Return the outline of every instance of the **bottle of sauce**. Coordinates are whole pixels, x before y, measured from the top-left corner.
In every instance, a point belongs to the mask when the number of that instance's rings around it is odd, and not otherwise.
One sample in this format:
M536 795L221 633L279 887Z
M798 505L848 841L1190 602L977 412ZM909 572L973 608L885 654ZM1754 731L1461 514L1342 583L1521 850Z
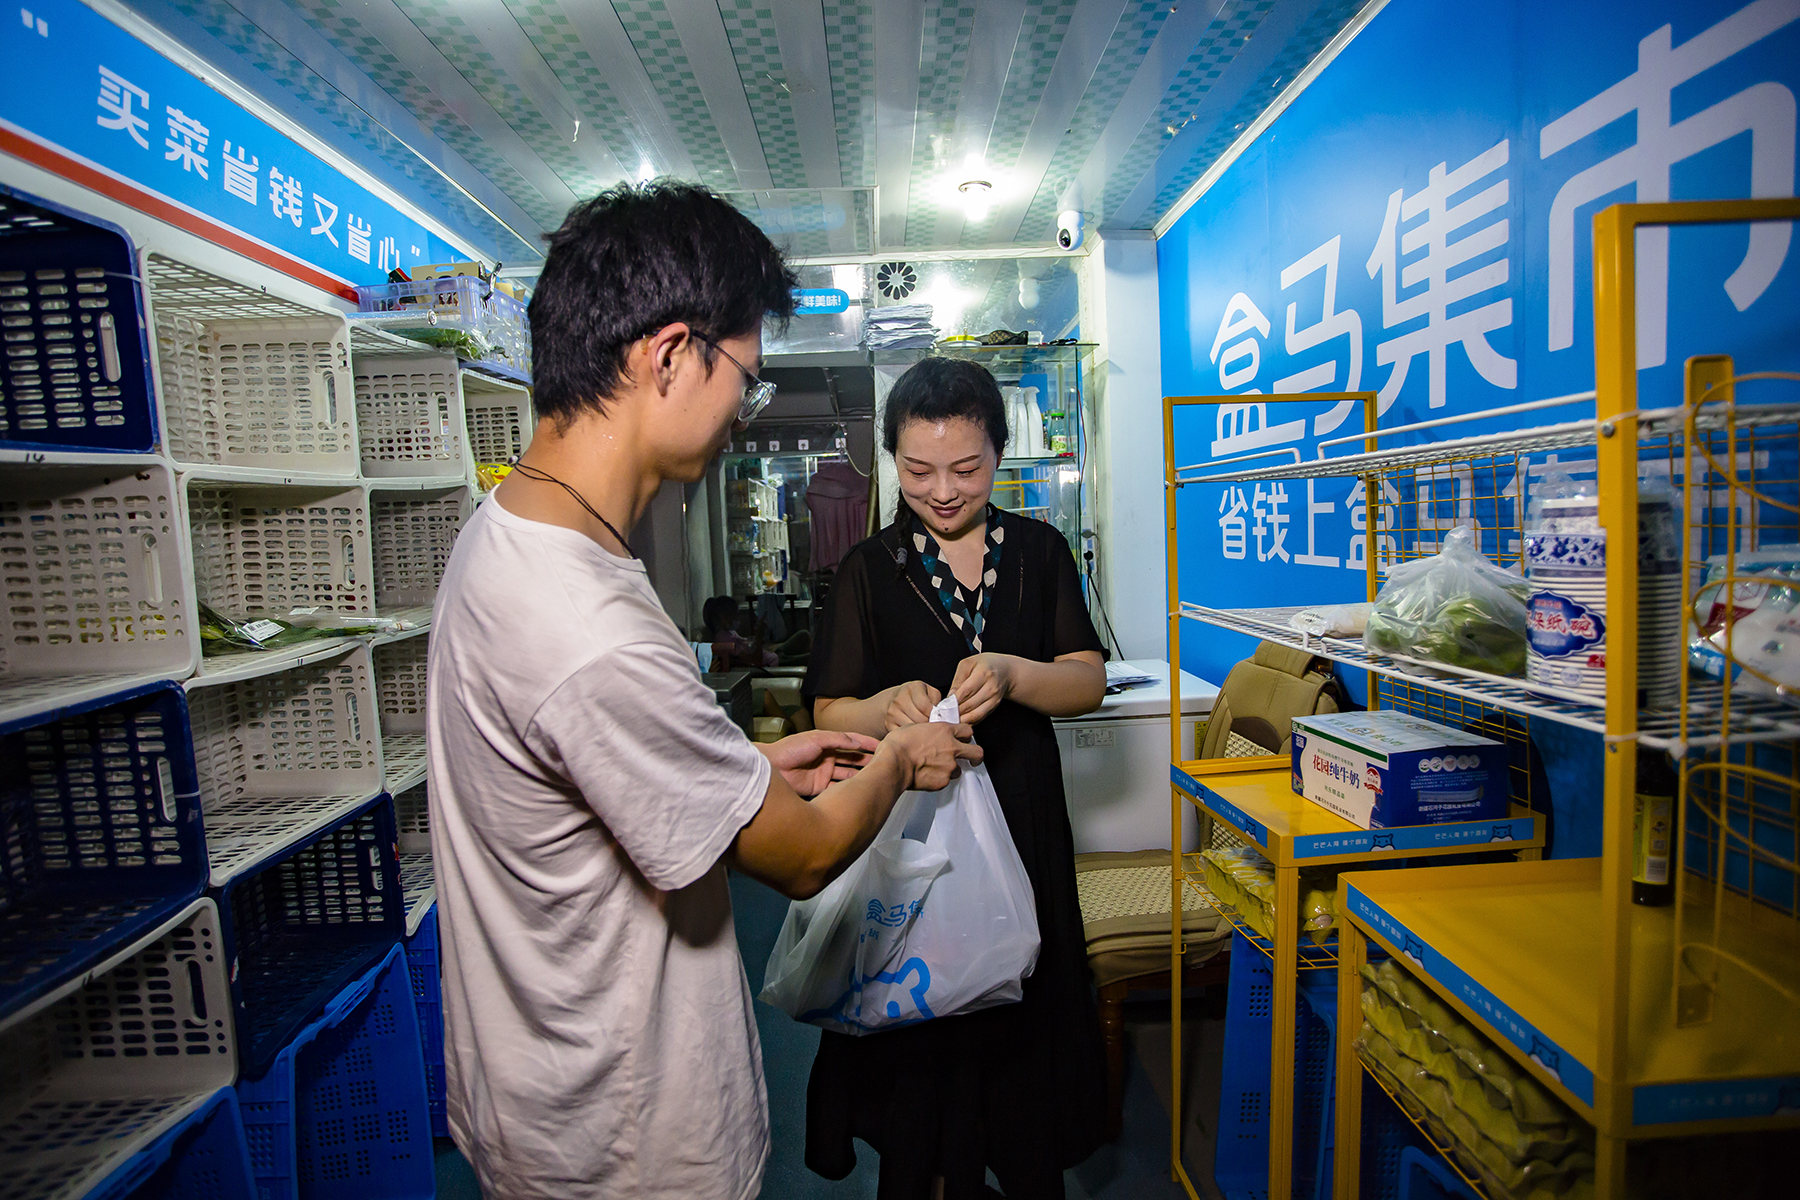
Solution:
M1639 748L1637 752L1637 773L1634 813L1632 903L1648 906L1667 906L1674 897L1674 871L1675 814L1678 780L1668 756L1661 751Z

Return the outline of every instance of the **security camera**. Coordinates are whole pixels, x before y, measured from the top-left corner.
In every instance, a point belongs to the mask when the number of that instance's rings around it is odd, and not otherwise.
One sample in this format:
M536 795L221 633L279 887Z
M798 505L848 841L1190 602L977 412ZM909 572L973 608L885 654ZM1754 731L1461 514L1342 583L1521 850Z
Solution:
M1081 244L1084 226L1082 213L1075 210L1066 210L1058 214L1057 243L1062 250L1073 250Z

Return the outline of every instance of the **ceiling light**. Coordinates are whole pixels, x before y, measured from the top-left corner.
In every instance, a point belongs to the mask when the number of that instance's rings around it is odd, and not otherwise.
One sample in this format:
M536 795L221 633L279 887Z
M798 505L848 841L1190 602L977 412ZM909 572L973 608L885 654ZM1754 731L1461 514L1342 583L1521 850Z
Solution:
M990 181L980 179L971 179L959 184L957 190L962 195L967 219L978 221L984 219L988 215L993 187Z

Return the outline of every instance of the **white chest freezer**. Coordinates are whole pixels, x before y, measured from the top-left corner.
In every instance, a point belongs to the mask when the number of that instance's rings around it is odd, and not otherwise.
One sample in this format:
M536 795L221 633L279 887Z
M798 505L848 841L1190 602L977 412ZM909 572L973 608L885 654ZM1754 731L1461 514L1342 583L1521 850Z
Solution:
M1169 665L1152 659L1115 664L1155 677L1155 682L1108 695L1099 710L1084 716L1055 720L1065 792L1076 853L1168 849L1171 829L1170 802ZM1194 758L1194 722L1210 711L1219 687L1184 671L1180 674L1182 759ZM1183 850L1197 849L1198 817L1193 805L1184 805Z

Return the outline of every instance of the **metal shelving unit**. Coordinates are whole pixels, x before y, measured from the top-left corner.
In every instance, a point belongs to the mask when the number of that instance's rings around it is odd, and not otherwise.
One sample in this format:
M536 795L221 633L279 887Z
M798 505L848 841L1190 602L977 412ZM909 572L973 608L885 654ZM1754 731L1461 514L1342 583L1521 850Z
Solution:
M1607 562L1608 640L1606 700L1598 707L1605 747L1603 852L1600 858L1351 875L1343 878L1335 1180L1339 1200L1357 1195L1361 1068L1351 1044L1359 1023L1358 971L1374 941L1595 1128L1597 1198L1624 1196L1627 1149L1633 1140L1800 1125L1793 1095L1800 1082L1800 877L1791 840L1800 821L1800 772L1793 725L1777 700L1755 700L1684 677L1682 703L1673 715L1641 713L1637 701L1637 555L1613 554ZM1737 375L1729 358L1690 359L1683 409L1637 412L1633 254L1638 228L1800 218L1800 201L1617 205L1595 217L1596 448L1601 524L1615 544L1635 546L1638 535L1637 477L1643 463L1678 463L1687 573L1683 602L1691 615L1695 571L1710 555L1793 541L1798 480L1766 450L1800 450L1800 405L1736 406ZM1680 765L1675 905L1659 909L1631 904L1636 745L1670 747Z

